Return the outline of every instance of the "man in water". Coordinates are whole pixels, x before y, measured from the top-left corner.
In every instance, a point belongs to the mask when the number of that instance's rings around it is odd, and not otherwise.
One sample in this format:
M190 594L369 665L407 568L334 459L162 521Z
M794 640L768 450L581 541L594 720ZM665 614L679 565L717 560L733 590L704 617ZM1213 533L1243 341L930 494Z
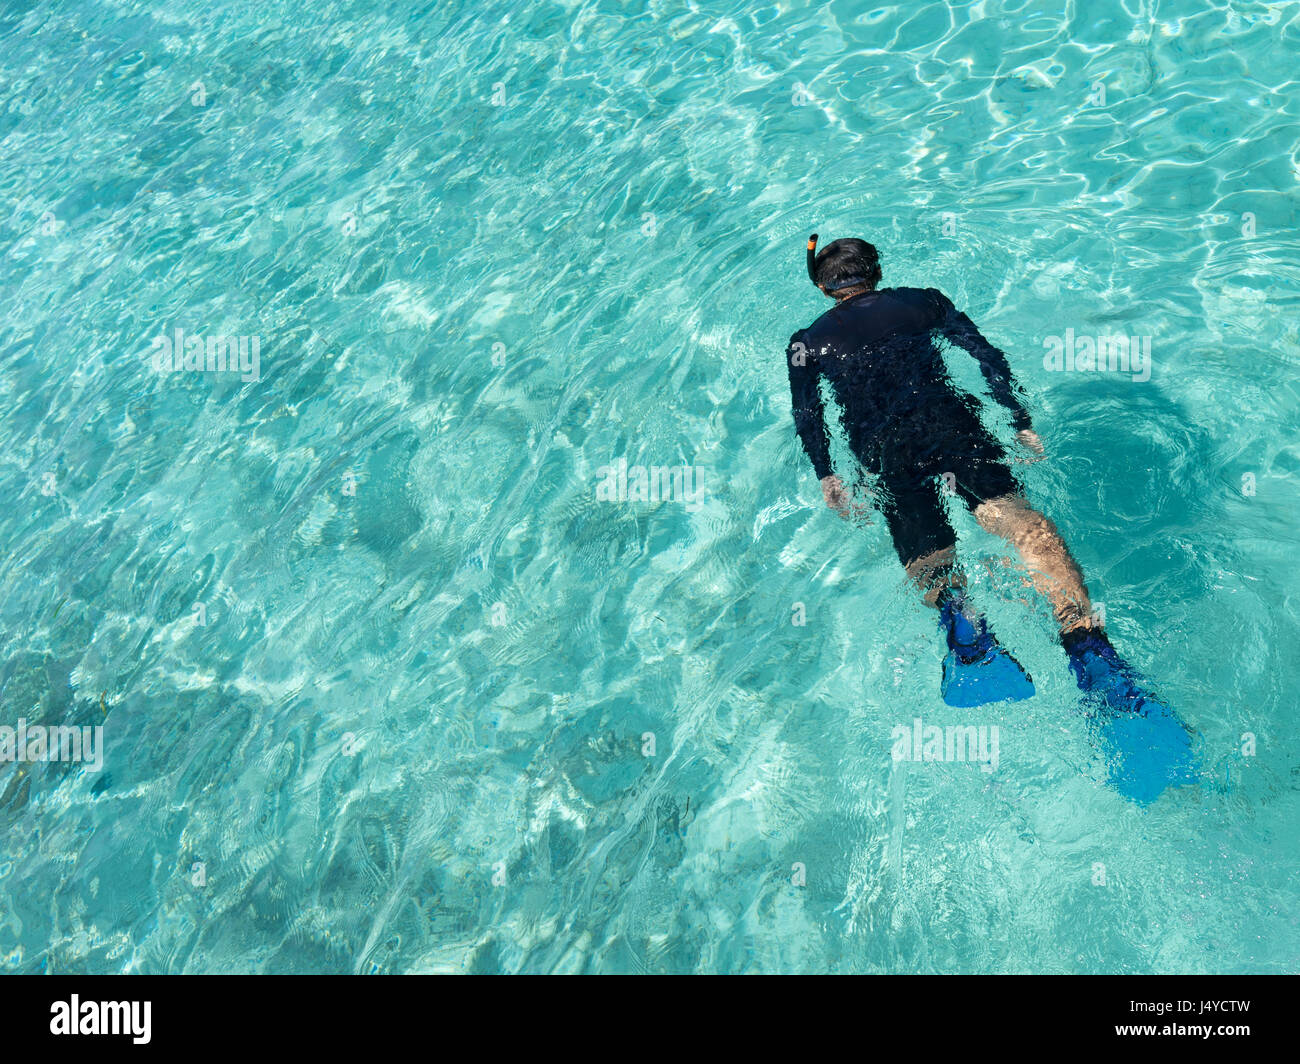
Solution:
M1039 456L1043 451L1004 354L982 336L973 322L937 289L877 288L882 274L876 247L861 239L839 239L816 253L816 234L808 241L808 276L836 305L791 338L787 354L794 420L829 507L844 516L862 507L832 468L821 388L824 379L839 406L848 444L864 471L874 475L876 495L902 565L940 614L951 652L945 665L944 698L957 706L1032 695L1032 683L968 603L954 553L956 540L940 492L962 499L983 527L1014 544L1034 583L1052 605L1072 671L1084 692L1094 692L1114 712L1146 717L1173 714L1139 686L1137 674L1118 656L1093 612L1081 571L1051 520L1028 503L1001 444L981 425L977 400L955 388L935 340L942 338L976 358L994 399L1008 410L1021 447Z

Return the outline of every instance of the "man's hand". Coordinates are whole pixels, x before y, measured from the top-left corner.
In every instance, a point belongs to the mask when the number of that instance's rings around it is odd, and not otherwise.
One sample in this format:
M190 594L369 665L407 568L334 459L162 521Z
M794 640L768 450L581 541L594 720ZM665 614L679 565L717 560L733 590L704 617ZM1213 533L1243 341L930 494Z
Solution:
M838 476L830 475L821 479L820 483L827 506L846 519L852 517L856 522L871 523L870 515L872 494L868 488L866 501L855 497L844 485Z
M1045 457L1045 449L1038 435L1031 429L1021 429L1016 433L1017 439L1024 448L1031 453L1032 457L1019 459L1022 461L1033 462Z
M828 507L838 512L843 516L848 516L849 494L839 477L834 475L830 475L821 479L820 483L824 498Z

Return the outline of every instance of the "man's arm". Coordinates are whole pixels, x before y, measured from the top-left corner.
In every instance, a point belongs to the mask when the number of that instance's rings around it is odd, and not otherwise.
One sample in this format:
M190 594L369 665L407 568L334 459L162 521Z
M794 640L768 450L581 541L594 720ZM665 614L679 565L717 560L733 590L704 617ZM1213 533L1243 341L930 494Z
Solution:
M792 400L792 411L798 435L819 479L832 475L828 434L825 427L824 407L819 388L819 372L800 332L792 337L786 352Z
M1022 393L1013 376L1005 354L986 340L968 316L956 308L948 298L936 290L930 289L938 304L940 316L939 331L949 341L965 350L975 358L995 400L1012 413L1012 423L1017 432L1033 434L1030 417L1022 402Z
M792 336L786 353L792 399L792 410L798 435L819 479L825 501L833 509L844 511L847 506L847 494L841 481L833 473L830 456L829 438L826 430L824 408L819 385L819 374L813 356L804 342L803 333L799 332Z

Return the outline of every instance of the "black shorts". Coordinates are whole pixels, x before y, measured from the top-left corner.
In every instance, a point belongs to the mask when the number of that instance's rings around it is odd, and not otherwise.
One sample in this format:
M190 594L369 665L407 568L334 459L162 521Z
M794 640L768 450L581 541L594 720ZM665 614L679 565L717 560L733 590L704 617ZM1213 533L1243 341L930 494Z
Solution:
M1008 495L1022 495L1023 488L1009 468L1007 454L998 442L982 430L934 441L929 448L895 445L881 448L877 496L900 560L906 565L933 552L954 546L957 538L946 513L946 497L959 498L972 510L984 501Z

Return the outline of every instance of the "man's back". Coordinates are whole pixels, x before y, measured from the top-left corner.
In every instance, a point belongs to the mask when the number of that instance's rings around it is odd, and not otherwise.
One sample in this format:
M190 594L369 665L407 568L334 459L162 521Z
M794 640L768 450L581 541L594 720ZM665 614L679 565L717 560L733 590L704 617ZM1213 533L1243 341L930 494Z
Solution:
M901 336L927 334L937 326L951 304L936 289L888 288L866 292L845 300L826 311L810 326L803 331L813 343L823 342L846 345L876 343L892 335Z
M1018 426L1029 419L1010 387L1010 373L1004 355L985 341L971 321L936 289L893 288L869 291L843 301L791 337L787 353L796 425L820 477L829 466L819 382L824 376L833 388L852 451L870 469L878 471L883 452L911 452L929 447L937 433L958 438L980 431L977 402L956 388L946 370L935 336L940 334L978 359L995 398L1011 410Z

